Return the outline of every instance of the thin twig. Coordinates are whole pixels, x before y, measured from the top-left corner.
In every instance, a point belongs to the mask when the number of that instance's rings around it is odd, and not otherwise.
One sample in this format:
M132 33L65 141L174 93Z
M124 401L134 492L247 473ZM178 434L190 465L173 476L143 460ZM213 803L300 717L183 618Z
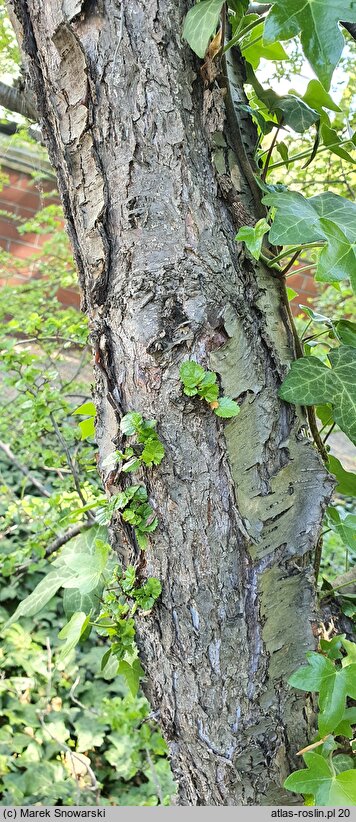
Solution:
M8 445L0 440L0 448L6 455L11 462L28 478L32 485L36 487L41 493L44 497L50 498L51 494L41 482L34 477L31 473L25 466L21 464Z
M161 786L158 777L157 772L149 751L146 746L145 750L150 769L152 774L152 778L155 786L160 803L163 807L163 796Z
M51 420L57 437L66 455L68 465L71 471L73 478L76 490L81 501L85 507L87 503L85 499L80 486L79 477L75 466L72 459L69 448L59 429L56 421L52 412L49 415ZM92 513L89 509L85 514L88 520L92 523L95 521Z

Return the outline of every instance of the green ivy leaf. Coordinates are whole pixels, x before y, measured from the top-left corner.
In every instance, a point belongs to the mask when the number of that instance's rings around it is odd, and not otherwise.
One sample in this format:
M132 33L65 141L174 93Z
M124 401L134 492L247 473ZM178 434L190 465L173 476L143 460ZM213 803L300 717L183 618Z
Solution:
M268 193L263 199L264 203L276 209L276 215L269 236L270 242L275 245L289 245L310 243L319 241L326 244L319 255L316 278L321 281L333 282L349 277L356 291L356 256L355 252L356 234L356 204L330 192L326 192L309 199L303 197L299 192L290 192Z
M345 470L338 459L330 454L327 466L329 471L336 477L337 481L336 492L346 496L356 497L356 474Z
M239 242L244 242L252 255L257 261L260 257L263 239L264 235L268 232L270 227L266 220L263 218L258 221L254 227L245 226L241 227L235 239Z
M163 445L157 437L152 437L146 441L144 449L141 455L141 460L149 467L153 465L159 465L162 461L165 454L165 450Z
M337 774L327 760L319 754L311 751L304 754L303 758L308 768L294 772L285 780L284 785L288 790L301 794L312 794L316 805L338 807L352 806L356 804L356 770L350 770Z
M335 325L336 332L339 338L343 344L356 348L356 323L346 320L339 320Z
M348 162L355 163L356 161L348 151L341 145L342 141L338 134L336 130L332 128L324 121L321 126L321 136L324 144L329 148L331 152L340 157Z
M264 39L266 43L272 43L279 40L289 40L300 33L304 53L322 84L328 91L333 72L340 58L344 44L344 39L338 24L340 20L352 23L356 23L356 9L354 0L287 0L275 0L265 22Z
M352 697L356 694L356 665L351 665L342 669L336 668L332 661L314 652L308 652L307 657L308 665L300 668L289 678L289 684L304 691L319 692L319 731L322 736L333 732L344 716L346 698L347 694Z
M355 551L356 551L356 515L352 514L348 514L344 517L341 517L339 511L331 506L327 508L326 519L328 525L334 532L338 534L343 543L348 547Z
M288 56L282 44L278 41L273 43L255 42L258 37L262 38L264 30L264 21L263 21L246 34L243 38L240 46L244 59L248 61L252 66L254 70L258 68L261 59L277 61L288 59ZM253 21L258 19L258 15L246 15L246 25Z
M85 631L89 623L90 617L83 612L75 612L69 621L58 634L59 639L65 639L65 643L60 649L58 658L63 662L69 655L74 648L79 642L80 638Z
M293 94L289 94L282 97L279 97L278 102L272 109L272 111L281 111L283 116L283 124L290 126L295 132L302 133L310 128L311 126L319 121L320 117L319 113L310 107L300 98Z
M218 416L224 418L229 418L236 417L240 413L240 409L238 405L234 400L229 397L220 397L218 401L219 403L218 408L214 409L214 413Z
M292 363L291 368L279 391L279 396L286 401L296 404L313 405L332 403L335 421L351 440L356 444L356 362L354 349L348 346L342 346L333 350L328 355L332 367L328 368L321 360L312 356L302 358Z
M346 708L343 717L341 721L337 726L334 731L334 736L343 736L349 739L352 739L354 735L354 729L353 727L356 723L356 707L351 708Z
M140 680L144 675L145 673L138 659L136 659L131 666L127 661L121 659L118 669L118 673L122 675L125 679L128 687L133 697L137 696L139 685Z
M51 599L68 578L68 571L61 569L55 569L46 575L38 584L34 589L31 594L21 601L14 613L5 625L5 629L18 620L22 616L32 616L38 613Z
M306 92L303 96L303 100L312 108L316 110L320 113L323 113L323 108L337 112L341 111L340 107L336 104L330 95L318 80L314 79L308 83Z
M187 41L192 49L200 58L204 57L208 47L210 39L215 33L224 0L202 0L191 8L186 16L183 29L183 36Z
M205 371L203 367L193 360L189 360L182 363L180 367L179 375L181 380L186 388L193 389L202 382L205 376Z

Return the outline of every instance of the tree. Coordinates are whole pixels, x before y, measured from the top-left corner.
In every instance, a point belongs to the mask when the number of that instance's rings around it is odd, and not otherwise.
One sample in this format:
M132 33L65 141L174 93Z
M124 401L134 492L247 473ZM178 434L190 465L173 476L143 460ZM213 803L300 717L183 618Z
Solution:
M180 804L283 804L294 800L280 786L308 732L302 699L287 687L288 676L302 662L306 648L313 648L314 586L312 559L319 537L321 519L333 486L307 433L303 412L280 401L277 391L296 350L284 280L262 261L256 261L234 241L237 230L265 217L253 161L256 134L244 93L244 67L238 51L228 51L222 69L208 57L202 77L199 63L181 37L182 21L190 3L166 1L164 10L148 0L123 5L74 3L41 5L13 0L12 7L35 97L43 134L58 180L79 274L83 308L88 314L95 360L97 431L102 473L108 495L118 490L116 476L106 470L105 461L116 447L121 417L132 410L156 419L167 457L161 467L144 469L144 479L160 524L147 551L141 551L134 532L114 515L110 534L121 561L134 563L141 578L154 574L163 584L162 598L148 617L137 620L137 637L146 677L144 688L170 743L173 770L179 782ZM223 391L240 404L240 416L224 423L196 398L183 396L178 374L180 364L189 358L218 373Z

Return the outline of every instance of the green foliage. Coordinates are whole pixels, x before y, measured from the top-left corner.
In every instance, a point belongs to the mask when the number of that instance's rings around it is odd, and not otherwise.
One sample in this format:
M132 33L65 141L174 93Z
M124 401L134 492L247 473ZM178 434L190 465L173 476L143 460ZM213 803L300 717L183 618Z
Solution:
M36 278L0 290L0 316L2 322L2 386L0 436L11 452L0 451L2 540L0 554L5 584L0 592L2 633L0 665L4 679L0 692L0 779L3 804L85 804L143 805L168 804L174 789L163 739L150 718L147 700L132 695L143 672L138 662L133 619L123 636L130 653L113 654L110 646L106 663L101 668L106 631L94 624L100 616L115 561L106 541L106 530L94 517L108 502L99 489L94 446L85 440L93 440L95 407L88 395L87 320L75 309L62 307L57 298L58 287L73 285L76 278L59 207L48 206L22 228L47 235L46 242L32 260L18 261L0 252L1 276L25 273L31 263ZM132 612L148 613L162 590L158 580L137 581L127 572L122 592ZM146 461L152 464L158 458L149 441ZM86 763L91 767L98 784L94 790ZM145 489L135 503L148 502ZM71 538L72 523L81 533Z
M199 57L203 58L208 47L210 39L215 32L224 0L201 0L201 2L191 8L186 16L183 31L183 36L187 41L193 50Z
M264 203L276 209L276 215L269 236L271 243L275 245L298 245L302 247L310 243L316 243L324 246L319 254L316 269L316 279L322 282L337 282L349 277L356 291L356 258L355 254L356 230L356 205L340 196L327 192L309 199L304 198L300 193L288 191L275 194L269 194L264 197Z
M348 435L352 442L356 443L356 362L354 349L347 346L342 346L330 352L328 356L331 367L327 367L322 361L313 356L301 358L291 364L291 368L278 394L285 400L297 404L312 405L330 403L333 409L333 417L343 431Z
M289 679L290 685L301 690L318 693L318 733L316 739L318 751L306 749L303 756L307 768L291 774L285 781L284 786L289 790L313 798L313 804L334 806L353 805L356 800L356 772L352 755L353 724L356 719L356 709L347 707L347 697L356 698L356 644L348 641L343 634L320 642L321 649L320 653L308 652L307 657L308 664L298 669ZM345 750L346 741L351 755L339 752Z
M252 255L257 261L260 257L264 236L269 230L269 225L265 219L263 218L256 223L254 227L246 226L240 228L236 237L236 241L244 242Z
M296 35L300 34L302 46L306 56L322 84L328 91L333 72L341 56L344 42L338 21L356 22L356 10L353 0L297 0L287 3L283 0L275 0L267 17L264 32L264 39L266 43L271 43L281 40L288 40Z
M356 802L356 777L355 772L352 768L352 760L349 756L349 762L351 769L345 770L340 773L336 771L335 766L321 755L312 751L304 753L304 759L307 769L297 771L289 776L285 781L284 786L291 791L301 794L313 796L315 805L337 807L354 806Z
M188 396L198 396L206 401L217 416L225 418L229 418L237 416L240 410L238 404L232 399L228 397L219 397L219 388L217 384L217 376L215 372L204 371L206 370L193 360L188 360L181 364L179 375L184 387L184 393Z

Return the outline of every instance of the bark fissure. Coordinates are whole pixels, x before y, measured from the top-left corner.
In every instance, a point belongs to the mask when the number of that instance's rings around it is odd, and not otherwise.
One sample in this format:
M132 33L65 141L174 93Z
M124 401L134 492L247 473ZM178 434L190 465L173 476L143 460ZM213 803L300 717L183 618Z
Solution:
M291 759L307 732L300 698L286 688L287 675L302 662L305 650L312 646L313 584L310 560L330 487L313 446L304 436L304 419L277 399L277 389L292 355L290 327L281 300L281 284L248 258L234 240L238 226L257 214L241 157L234 157L230 120L226 122L223 91L214 80L204 88L196 61L180 36L186 1L131 0L125 7L114 0L105 0L98 6L67 0L64 9L56 2L12 0L17 18L35 35L24 40L50 154L57 171L97 356L97 370L98 437L101 462L116 447L120 414L133 409L157 420L167 455L160 468L145 473L152 506L158 511L160 526L145 557L147 573L163 581L162 600L152 614L138 623L138 640L147 678L145 689L170 744L172 764L179 783L181 804L281 804L291 801L281 787ZM178 376L179 363L190 356L218 372L224 392L242 403L237 419L222 424L200 400L184 398ZM133 538L113 524L113 542L124 561L139 559ZM253 126L237 106L247 158L252 155ZM242 102L241 72L236 70L235 89Z

